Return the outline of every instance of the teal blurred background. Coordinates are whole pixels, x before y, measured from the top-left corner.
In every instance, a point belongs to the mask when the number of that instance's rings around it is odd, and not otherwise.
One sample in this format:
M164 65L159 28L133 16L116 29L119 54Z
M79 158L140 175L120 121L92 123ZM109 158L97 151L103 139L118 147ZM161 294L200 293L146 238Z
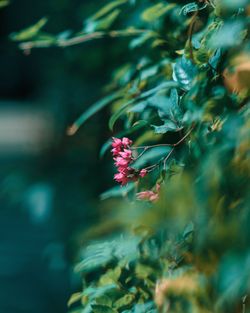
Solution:
M0 193L1 205L0 230L0 312L31 312L62 313L67 311L66 303L70 294L80 286L80 278L74 275L71 268L76 258L81 241L81 234L87 226L97 221L99 217L97 206L99 194L112 185L111 172L108 163L109 157L99 160L99 150L102 144L110 135L108 130L105 110L95 116L73 136L66 136L66 130L85 109L102 95L102 91L118 61L124 59L127 52L125 38L117 45L111 45L110 39L104 39L65 49L55 48L34 50L30 55L24 55L8 37L11 33L29 26L46 15L49 20L44 30L54 34L64 30L76 31L81 29L85 18L94 12L102 3L98 1L71 1L67 0L39 1L22 0L12 2L0 11L0 49L1 53L0 64L1 71L0 92L0 165L1 189Z

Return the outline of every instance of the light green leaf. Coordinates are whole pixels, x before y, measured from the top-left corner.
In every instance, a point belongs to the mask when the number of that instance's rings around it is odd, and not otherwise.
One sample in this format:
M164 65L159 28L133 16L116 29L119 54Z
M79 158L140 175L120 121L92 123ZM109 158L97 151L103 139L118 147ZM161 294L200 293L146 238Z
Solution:
M82 292L78 292L73 294L72 294L69 300L68 301L67 305L70 306L74 303L79 301L80 300L82 296Z
M174 7L177 5L173 3L171 4L160 2L144 10L141 16L142 20L150 23L158 19L165 14Z
M20 41L29 40L33 38L37 35L47 22L49 20L45 17L41 19L40 19L37 23L25 29L15 33L12 33L10 36L12 40L16 41Z
M134 301L135 297L133 294L126 294L126 295L117 300L114 304L114 307L118 309L119 309L130 304Z
M121 269L119 266L113 269L108 270L104 275L102 275L99 281L100 286L105 286L111 284L117 284L118 282L118 280L121 274Z
M118 6L119 6L127 2L127 0L115 0L117 1L112 1L110 2L99 10L99 11L94 14L90 19L95 20L96 20L102 17L111 11Z
M138 278L144 279L151 275L155 272L155 269L149 266L139 263L137 265L136 263L135 273Z
M8 0L1 0L0 3L0 8L2 8L9 5L10 1Z
M97 20L90 20L92 19L87 20L84 30L85 32L90 33L96 31L102 30L106 30L111 27L111 26L120 14L121 10L117 9L115 10L106 16L101 19Z

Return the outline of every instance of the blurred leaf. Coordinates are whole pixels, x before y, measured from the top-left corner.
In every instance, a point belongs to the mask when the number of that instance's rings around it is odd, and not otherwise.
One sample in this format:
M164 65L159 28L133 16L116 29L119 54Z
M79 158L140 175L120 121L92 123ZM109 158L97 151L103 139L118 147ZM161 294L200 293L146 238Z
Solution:
M119 6L129 1L125 0L115 0L117 1L112 1L108 3L108 4L103 7L91 17L89 18L92 20L96 20L102 17L114 9L118 6Z
M129 183L125 186L116 186L104 192L100 195L100 199L103 200L107 199L111 197L116 197L125 196L129 191L133 190L134 186L134 183Z
M0 3L0 8L2 8L9 5L10 3L10 1L8 0L1 0Z
M119 92L115 92L115 93L110 94L100 100L95 103L80 116L73 124L68 130L68 134L71 135L73 135L79 128L82 125L92 116L103 108L107 105L111 103L113 101L117 99L121 96Z
M132 294L126 294L126 295L117 300L114 304L114 307L118 309L119 309L132 303L133 300L134 302L135 296Z
M244 38L246 34L243 31L245 26L243 21L238 19L238 20L233 21L224 23L218 30L218 31L214 32L209 41L209 45L213 48L226 48L234 46L240 44Z
M79 301L81 299L82 295L82 294L81 292L77 292L77 293L72 294L70 298L67 303L68 306L70 306L74 303Z
M93 313L118 313L118 311L107 306L101 305L92 304L91 306L93 310Z
M148 40L151 38L152 38L156 35L152 32L148 32L141 34L139 37L132 39L129 45L130 49L134 49L141 46Z
M136 264L135 272L136 276L140 278L144 279L151 275L156 273L156 270L153 268L149 266L139 263Z
M16 33L12 33L10 36L11 39L15 41L21 41L28 40L32 39L38 35L40 31L44 26L47 22L49 20L45 17L41 19L37 22L37 23L23 30Z
M111 297L110 299L107 295L103 295L101 296L100 296L96 298L95 299L96 304L100 305L109 306L107 307L112 307L112 302Z
M172 4L168 4L166 3L160 2L144 10L141 16L142 20L143 20L150 23L158 19L165 14L174 7L177 5L173 3Z
M117 18L119 15L121 11L118 9L115 10L106 16L101 19L95 20L90 19L86 21L86 26L85 24L84 30L85 32L90 33L96 31L102 30L106 30L111 27L111 26Z

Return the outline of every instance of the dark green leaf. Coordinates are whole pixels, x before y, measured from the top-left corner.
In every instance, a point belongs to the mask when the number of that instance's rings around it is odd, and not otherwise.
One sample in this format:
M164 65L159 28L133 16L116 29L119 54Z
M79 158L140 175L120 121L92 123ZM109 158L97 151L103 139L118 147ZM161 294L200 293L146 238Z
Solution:
M71 131L72 129L72 134L76 132L79 128L82 125L92 116L109 104L120 97L120 93L119 92L115 92L103 98L95 103L88 109L75 121L71 127L70 126L69 132L71 135Z
M168 132L179 131L180 129L175 123L170 120L166 120L163 125L158 126L154 125L150 125L153 127L155 133L158 134L164 134Z
M183 89L188 90L190 89L197 73L197 70L194 64L188 59L183 56L182 58L178 60L174 66L173 76L174 80L178 82L183 88Z

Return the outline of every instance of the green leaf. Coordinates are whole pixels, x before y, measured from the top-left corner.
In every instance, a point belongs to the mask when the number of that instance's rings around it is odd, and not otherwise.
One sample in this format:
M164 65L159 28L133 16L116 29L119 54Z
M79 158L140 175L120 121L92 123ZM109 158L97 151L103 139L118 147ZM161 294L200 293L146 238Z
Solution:
M81 301L82 296L82 292L79 292L72 294L69 300L68 301L67 305L70 306L74 303L79 301L80 299Z
M138 278L144 279L155 273L155 269L149 266L139 263L137 265L136 263L135 273Z
M127 111L129 111L128 109L130 105L141 99L147 98L148 97L156 93L165 89L168 89L172 87L177 87L178 85L179 84L173 81L168 81L162 83L156 87L141 93L137 98L133 99L130 100L124 103L119 109L119 110L114 113L111 117L109 121L109 126L110 130L113 130L114 125L117 120Z
M181 12L182 14L187 15L189 13L204 9L205 8L207 7L207 3L201 4L203 5L199 5L195 2L194 2L186 4L182 7Z
M196 76L197 72L197 70L194 64L188 59L183 56L183 57L176 62L173 67L173 79L179 83L183 89L188 90L190 90L193 82Z
M114 304L114 307L118 309L119 309L130 304L134 301L135 297L133 294L126 294L126 295L117 300Z
M135 102L135 99L131 99L133 100L130 100L124 103L111 117L109 121L109 128L112 132L115 122L125 113L126 113L127 110L130 105Z
M154 125L150 125L153 127L155 133L158 134L164 134L168 132L175 132L180 130L180 129L175 123L170 120L166 120L163 125L158 126Z
M150 23L153 22L158 19L165 14L174 7L177 5L175 4L169 4L161 2L160 2L144 10L141 16L142 20Z
M156 35L152 32L148 32L141 34L139 37L135 38L132 40L131 41L129 45L130 49L134 49L141 46L148 40L151 38L152 38Z
M75 270L78 272L89 272L107 264L109 261L113 259L113 246L108 242L102 242L100 243L93 244L89 246L88 246L84 252L83 256L83 260L78 264L76 265Z
M10 2L9 0L1 0L0 3L0 8L2 8L8 6Z
M245 24L243 20L237 20L224 23L218 30L213 33L209 41L209 45L213 48L227 48L235 46L241 44L246 34L243 30L245 29Z
M104 275L102 275L99 281L100 286L105 286L111 284L117 284L118 282L118 280L121 274L121 269L119 266L113 269L108 270Z
M141 101L130 108L129 107L128 112L140 113L144 111L146 108L148 104L147 101Z
M118 313L118 311L107 306L102 305L92 304L91 306L93 310L93 313Z
M116 186L104 192L100 195L100 199L103 200L113 197L119 197L124 196L134 188L134 183L130 183L125 186Z
M183 233L183 237L185 238L189 236L190 234L194 232L194 226L193 222L190 222L185 228Z
M47 22L49 20L45 17L44 17L41 19L35 24L25 29L15 33L12 33L10 36L11 39L15 41L20 41L29 40L37 36L40 31L44 26Z
M167 155L167 153L169 153L171 149L172 148L168 146L165 146L161 147L155 147L148 150L138 159L133 163L133 167L137 168L141 168L150 163L153 163L159 161L159 159Z
M103 7L89 19L96 20L102 17L111 11L115 8L127 2L127 0L115 0L117 1L112 1L108 3L108 4Z
M165 96L160 94L155 95L152 97L148 99L148 105L158 109L158 114L162 121L167 122L174 125L178 128L181 124L182 119L183 115L178 103L178 94L176 89L172 89L171 92L170 97Z
M120 93L119 92L115 92L103 98L95 103L80 116L73 124L68 130L68 134L71 135L75 133L79 128L81 126L92 116L109 104L120 97Z
M85 32L90 33L96 31L102 30L106 30L111 27L111 26L120 14L121 10L117 9L115 10L103 18L98 20L87 20L84 29Z
M107 306L110 307L112 306L112 302L111 298L106 295L102 295L96 298L95 299L96 304L101 305Z

